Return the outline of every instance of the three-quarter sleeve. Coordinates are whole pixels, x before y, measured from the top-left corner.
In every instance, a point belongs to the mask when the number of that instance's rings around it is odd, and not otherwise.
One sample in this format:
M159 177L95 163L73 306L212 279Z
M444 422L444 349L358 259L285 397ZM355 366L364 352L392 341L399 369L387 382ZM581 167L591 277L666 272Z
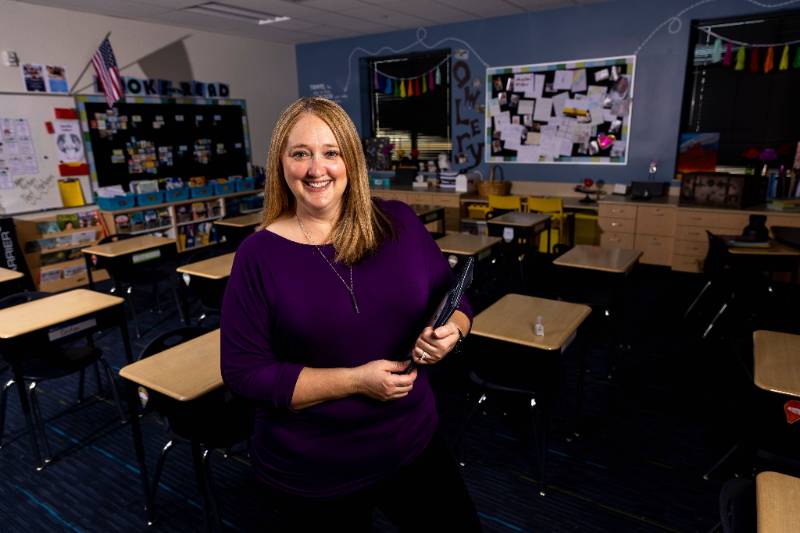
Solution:
M279 360L274 353L271 336L270 319L269 285L266 281L263 265L259 265L257 250L242 244L236 256L224 297L220 323L221 333L221 374L226 385L235 393L264 404L268 408L279 410L289 409L297 380L303 365Z

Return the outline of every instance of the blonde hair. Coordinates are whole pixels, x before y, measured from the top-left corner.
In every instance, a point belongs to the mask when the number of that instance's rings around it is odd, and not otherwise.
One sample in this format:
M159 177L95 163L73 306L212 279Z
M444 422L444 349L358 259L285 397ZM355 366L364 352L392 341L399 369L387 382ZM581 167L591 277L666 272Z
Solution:
M287 213L295 213L296 201L284 177L282 157L287 145L289 134L296 123L305 114L311 114L323 120L331 130L336 140L347 171L348 184L343 194L341 213L332 230L332 243L336 251L335 260L351 265L375 251L386 235L393 233L388 217L374 205L370 196L367 168L360 138L352 121L343 108L331 100L317 97L307 97L296 100L282 113L273 130L266 165L265 204L262 229Z

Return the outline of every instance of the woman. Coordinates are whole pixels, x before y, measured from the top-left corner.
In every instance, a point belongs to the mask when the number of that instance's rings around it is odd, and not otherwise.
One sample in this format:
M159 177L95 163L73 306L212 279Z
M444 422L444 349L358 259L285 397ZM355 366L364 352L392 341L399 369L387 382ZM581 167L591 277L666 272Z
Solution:
M339 527L352 531L370 530L372 508L379 507L405 531L449 528L464 531L480 529L477 516L454 462L436 433L438 420L425 366L440 362L470 330L471 311L465 300L448 323L434 331L426 325L431 303L441 297L452 277L445 259L423 225L405 203L373 201L370 197L365 159L354 125L341 107L323 98L302 98L285 110L274 128L267 163L266 203L263 230L247 238L239 247L225 295L222 313L221 370L225 382L234 392L259 402L251 457L257 478L262 482L284 528L294 531ZM408 372L410 351L417 367Z

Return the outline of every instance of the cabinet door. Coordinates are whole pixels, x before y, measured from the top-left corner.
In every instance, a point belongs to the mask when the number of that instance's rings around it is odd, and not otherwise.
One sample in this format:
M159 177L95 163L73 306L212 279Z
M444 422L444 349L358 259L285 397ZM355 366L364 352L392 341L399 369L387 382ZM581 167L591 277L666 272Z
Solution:
M675 207L649 206L639 206L637 210L636 223L636 232L641 234L661 236L673 236L675 225Z
M647 264L659 265L663 265L667 266L671 265L672 258L673 238L647 235L637 235L635 241L635 248L643 252L640 262Z
M634 237L633 233L603 232L601 236L601 247L606 248L613 248L634 249Z
M708 248L708 241L697 241L677 240L675 243L675 254L703 258L706 256Z
M767 227L776 226L800 227L800 216L796 215L768 215L767 222Z
M601 217L601 216L598 221L599 226L603 232L622 233L634 233L635 225L635 220L633 219Z
M600 203L598 210L598 214L601 219L605 217L628 219L635 219L637 208L636 206L608 203Z
M672 270L687 272L698 273L702 271L703 258L700 258L692 256L674 255L672 263Z

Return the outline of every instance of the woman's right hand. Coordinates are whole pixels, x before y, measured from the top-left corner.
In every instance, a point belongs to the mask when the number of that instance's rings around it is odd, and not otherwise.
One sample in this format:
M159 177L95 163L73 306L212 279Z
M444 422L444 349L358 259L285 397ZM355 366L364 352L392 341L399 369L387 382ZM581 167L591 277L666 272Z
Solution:
M380 401L395 400L407 396L412 389L417 375L416 369L406 374L402 374L408 367L411 361L394 361L382 359L369 362L354 369L356 377L355 381L357 392Z

